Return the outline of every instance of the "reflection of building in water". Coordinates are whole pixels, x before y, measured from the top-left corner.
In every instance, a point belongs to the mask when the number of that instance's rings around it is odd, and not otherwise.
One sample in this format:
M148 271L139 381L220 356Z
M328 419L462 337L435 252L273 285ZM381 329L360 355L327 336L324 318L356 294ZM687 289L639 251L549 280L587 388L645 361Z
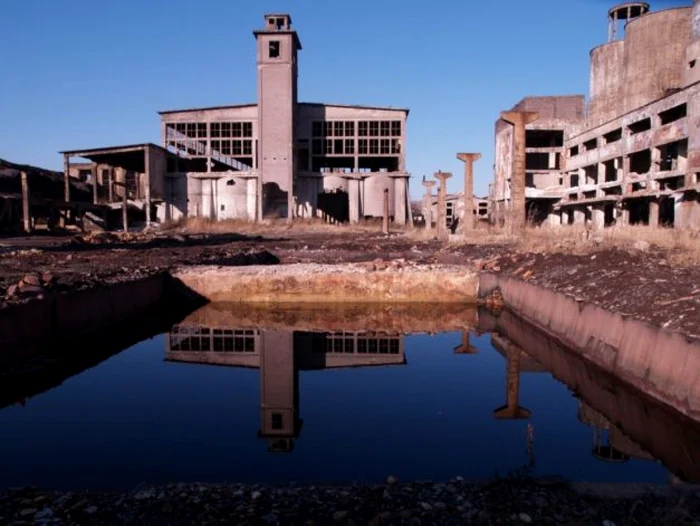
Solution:
M582 401L579 401L579 408L578 417L580 421L588 425L594 429L592 455L599 460L607 462L624 462L633 457L644 459L653 460L653 457L640 446L628 437L600 413Z
M467 355L478 354L478 349L471 345L470 338L470 334L469 330L462 330L462 337L460 345L456 346L454 349L454 354L465 354Z
M506 358L506 405L494 410L494 417L498 419L528 419L531 415L531 411L527 409L520 407L518 403L519 397L519 388L520 374L525 364L529 365L534 369L536 364L522 349L506 339L494 334L491 339L493 347Z
M302 424L299 414L299 387L298 374L300 370L316 370L332 368L357 367L405 364L403 335L365 332L336 332L326 333L245 329L180 325L173 328L166 340L166 360L180 362L256 368L260 368L261 399L260 428L258 436L268 439L268 450L272 452L288 452L292 450L295 438L299 436Z

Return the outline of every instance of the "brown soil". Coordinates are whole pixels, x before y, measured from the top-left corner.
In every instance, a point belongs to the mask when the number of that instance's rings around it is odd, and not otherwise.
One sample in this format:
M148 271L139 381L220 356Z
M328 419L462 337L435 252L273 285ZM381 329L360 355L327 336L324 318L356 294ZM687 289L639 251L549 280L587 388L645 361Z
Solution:
M338 263L404 259L408 262L427 264L454 264L501 273L507 273L623 314L700 338L700 265L677 265L666 251L659 249L626 250L594 246L581 254L526 252L504 244L453 244L430 240L417 240L406 234L393 234L389 238L373 232L338 232L298 231L279 229L261 237L232 234L172 235L134 235L126 239L108 233L93 237L51 238L32 237L0 240L0 301L9 304L26 301L40 295L92 287L111 282L129 280L181 266L198 264L231 265L307 263ZM40 287L15 286L27 275L34 273L40 278Z

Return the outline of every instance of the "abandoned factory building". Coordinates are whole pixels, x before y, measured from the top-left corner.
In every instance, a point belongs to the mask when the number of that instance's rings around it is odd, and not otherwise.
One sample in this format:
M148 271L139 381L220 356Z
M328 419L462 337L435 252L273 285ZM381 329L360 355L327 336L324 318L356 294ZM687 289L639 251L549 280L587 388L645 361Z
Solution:
M600 227L615 224L643 224L690 228L700 226L700 208L698 178L700 170L700 62L700 2L696 0L694 6L651 11L649 4L640 2L628 3L613 8L608 12L609 41L590 52L590 90L587 108L584 95L557 97L525 97L510 112L530 112L525 129L525 174L514 178L515 127L502 119L496 121L494 179L490 192L492 220L506 222L513 202L522 194L516 186L524 184L526 214L534 223L565 224L590 224Z
M161 145L143 144L62 152L66 177L82 175L94 181L96 203L119 205L127 192L128 205L144 211L147 224L152 220L176 220L184 216L253 220L269 217L324 217L331 220L356 222L363 218L383 215L385 189L388 193L390 215L397 224L411 222L405 151L407 109L297 102L298 53L303 48L288 14L271 14L264 17L264 28L254 31L257 47L257 103L166 111L161 112ZM72 168L72 158L87 159L91 163Z

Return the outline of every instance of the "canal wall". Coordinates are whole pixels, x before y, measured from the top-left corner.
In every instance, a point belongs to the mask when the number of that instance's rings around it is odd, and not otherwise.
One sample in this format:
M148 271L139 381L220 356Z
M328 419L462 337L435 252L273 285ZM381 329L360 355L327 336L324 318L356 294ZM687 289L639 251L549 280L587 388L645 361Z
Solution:
M443 303L468 302L472 304L476 302L479 278L477 273L468 268L455 266L413 266L376 271L363 265L291 264L279 266L211 267L188 267L175 272L175 277L194 292L212 302L285 303L364 303L439 302Z
M499 287L507 309L567 348L572 349L601 369L660 402L694 419L700 419L700 342L689 339L682 334L657 328L645 323L566 296L517 279L483 272L479 281L479 296L485 297Z

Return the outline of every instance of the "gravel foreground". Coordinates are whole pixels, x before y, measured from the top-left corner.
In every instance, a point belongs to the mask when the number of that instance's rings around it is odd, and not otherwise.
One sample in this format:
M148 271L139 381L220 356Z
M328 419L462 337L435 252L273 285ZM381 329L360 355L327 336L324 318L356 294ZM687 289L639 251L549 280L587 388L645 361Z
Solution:
M293 485L280 486L185 484L137 488L128 492L48 492L27 488L12 489L0 494L0 524L97 524L234 524L257 525L276 524L311 525L332 524L354 525L495 524L555 524L612 526L633 525L700 525L700 491L696 488L667 486L659 487L587 485L570 485L557 478L532 479L505 478L486 483L474 483L458 478L446 483L418 482L403 483L390 476L384 485L321 486Z

